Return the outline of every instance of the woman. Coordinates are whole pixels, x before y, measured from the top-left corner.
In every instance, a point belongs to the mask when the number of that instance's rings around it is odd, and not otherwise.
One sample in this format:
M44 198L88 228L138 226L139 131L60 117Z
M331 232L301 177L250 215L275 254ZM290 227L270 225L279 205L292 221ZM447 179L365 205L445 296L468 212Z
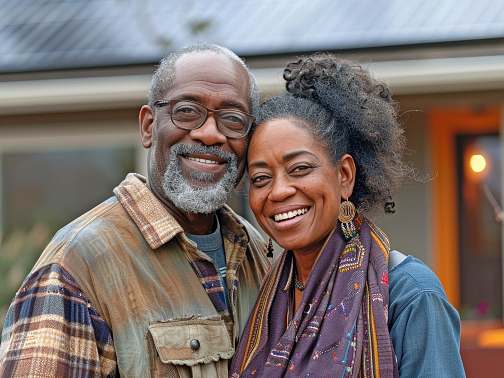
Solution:
M401 261L390 266L390 248L386 235L364 216L371 210L390 203L390 195L402 178L412 172L401 160L404 140L389 92L385 85L375 82L363 68L338 60L330 55L317 54L288 65L284 72L288 93L264 102L249 146L248 163L250 182L250 206L262 228L285 250L266 279L242 337L231 367L232 377L415 377L464 377L459 351L459 315L448 302L439 281L427 267L417 259L393 252Z

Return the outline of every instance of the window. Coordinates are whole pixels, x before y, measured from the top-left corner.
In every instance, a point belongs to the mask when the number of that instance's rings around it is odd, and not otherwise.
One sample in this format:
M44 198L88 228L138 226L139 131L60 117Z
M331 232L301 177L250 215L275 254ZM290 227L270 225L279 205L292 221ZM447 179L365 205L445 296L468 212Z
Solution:
M142 157L136 134L119 134L113 131L108 135L89 133L80 135L52 136L44 132L45 142L39 138L16 138L10 141L1 140L0 147L0 327L3 321L5 312L16 291L27 274L50 239L59 228L113 195L112 191L124 178L127 173L136 171L137 159Z
M112 190L124 177L129 172L134 171L134 149L130 147L101 148L46 151L48 152L6 153L2 155L2 210L3 228L5 235L18 230L27 230L37 224L43 224L54 231L112 195Z

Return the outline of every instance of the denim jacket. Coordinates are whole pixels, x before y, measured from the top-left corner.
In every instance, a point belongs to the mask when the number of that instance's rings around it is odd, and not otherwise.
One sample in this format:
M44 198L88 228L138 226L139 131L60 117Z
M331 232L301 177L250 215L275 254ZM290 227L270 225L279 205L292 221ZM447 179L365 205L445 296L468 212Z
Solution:
M389 276L389 329L398 363L400 377L426 377L445 378L466 377L460 353L460 319L458 313L448 301L442 285L434 273L423 263L412 256L408 256L390 269Z

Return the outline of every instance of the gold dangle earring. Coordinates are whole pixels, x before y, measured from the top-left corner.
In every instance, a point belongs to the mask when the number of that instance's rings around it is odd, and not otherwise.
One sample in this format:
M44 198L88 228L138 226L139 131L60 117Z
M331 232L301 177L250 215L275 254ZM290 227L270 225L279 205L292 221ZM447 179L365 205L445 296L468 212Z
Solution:
M269 258L273 258L273 249L274 251L272 240L270 237L268 243L267 248L267 252L266 256Z
M356 210L354 204L346 198L342 203L341 201L338 217L344 237L348 241L358 235L357 231L353 222L354 216L355 218Z

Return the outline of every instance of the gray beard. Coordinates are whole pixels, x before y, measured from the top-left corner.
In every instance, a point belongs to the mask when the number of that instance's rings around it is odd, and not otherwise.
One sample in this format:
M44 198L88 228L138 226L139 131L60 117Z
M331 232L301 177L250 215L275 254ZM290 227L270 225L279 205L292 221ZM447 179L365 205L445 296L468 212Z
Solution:
M163 176L162 187L166 196L176 207L185 212L192 213L200 213L207 214L212 213L220 208L227 202L234 187L237 182L238 176L237 158L235 154L225 152L216 147L207 147L199 145L176 144L171 147L169 159L165 172ZM213 183L215 175L211 173L195 171L190 173L191 180L202 183L202 187L194 187L186 181L181 171L179 156L193 154L193 153L212 154L227 161L227 169L220 181L211 185L207 185Z

